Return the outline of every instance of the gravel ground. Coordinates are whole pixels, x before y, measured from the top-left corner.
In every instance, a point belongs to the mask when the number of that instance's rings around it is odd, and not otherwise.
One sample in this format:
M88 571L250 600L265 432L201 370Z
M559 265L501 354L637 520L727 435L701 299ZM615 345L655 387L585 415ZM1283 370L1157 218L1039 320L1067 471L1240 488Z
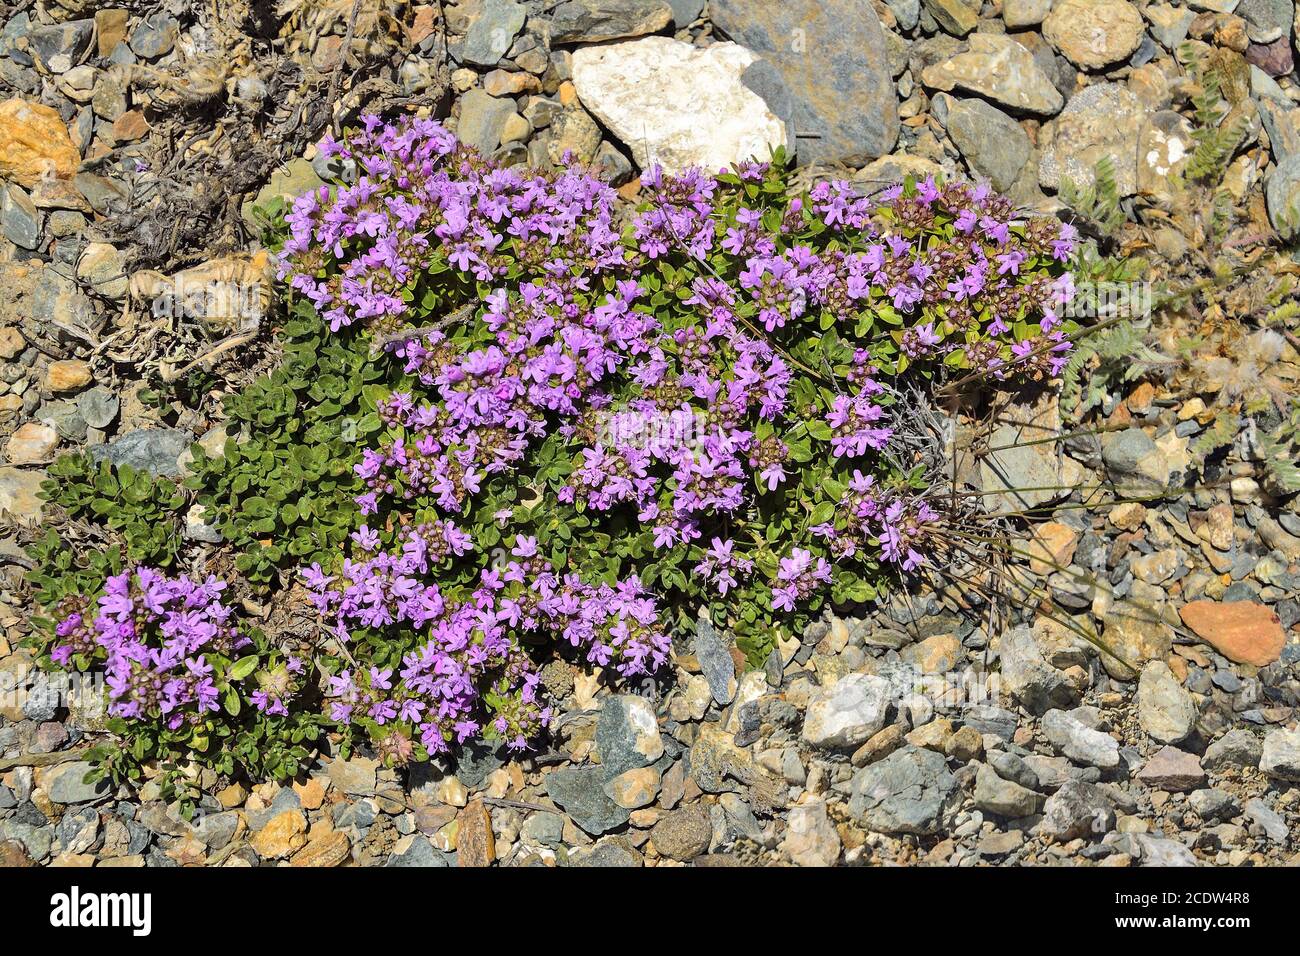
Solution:
M0 7L0 551L0 865L115 866L855 865L1279 865L1300 863L1300 510L1274 479L1258 415L1237 417L1209 456L1204 441L1261 381L1279 410L1295 406L1298 341L1261 292L1296 268L1284 245L1300 225L1300 117L1292 1L1149 3L1138 0L709 0L469 0L454 4L288 2L275 12L145 1L122 8L65 0ZM68 702L20 645L30 626L20 542L55 520L35 494L55 456L83 446L161 473L180 473L190 441L215 434L220 396L275 360L264 329L234 327L217 306L159 317L148 304L177 275L266 277L256 210L338 175L312 144L367 109L425 111L498 160L548 166L570 153L634 198L643 165L717 164L781 142L794 149L805 178L844 174L866 187L907 174L986 178L1025 207L1076 216L1105 249L1146 256L1156 281L1223 281L1157 315L1141 350L1093 358L1084 396L1006 396L998 414L956 423L954 486L1035 520L1012 527L1015 548L996 576L956 567L880 605L824 619L784 643L760 670L708 626L683 641L658 683L621 689L560 667L547 673L564 711L545 752L520 759L473 747L448 762L395 772L365 755L321 760L299 783L252 787L202 777L200 811L188 822L147 783L138 793L82 783L96 719ZM1167 194L1171 172L1192 160L1206 84L1192 61L1213 65L1230 145L1219 191L1231 208L1228 238L1213 233L1198 199ZM201 359L218 384L189 402L153 403L149 385ZM1107 651L1079 637L1099 631Z

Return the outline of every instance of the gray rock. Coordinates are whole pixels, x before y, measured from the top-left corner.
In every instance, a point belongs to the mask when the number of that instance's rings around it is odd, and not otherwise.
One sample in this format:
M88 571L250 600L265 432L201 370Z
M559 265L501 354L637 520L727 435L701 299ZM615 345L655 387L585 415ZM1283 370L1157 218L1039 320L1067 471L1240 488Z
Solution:
M886 5L893 13L900 28L905 31L910 31L916 28L920 18L920 0L885 0Z
M23 717L36 722L52 721L58 708L61 704L61 688L57 681L51 681L49 674L43 671L36 671L24 696L22 707Z
M1293 23L1296 14L1294 0L1242 0L1234 13L1246 20L1248 37L1255 44L1267 44L1291 36Z
M627 844L624 838L607 838L588 848L576 851L570 855L567 865L577 867L610 868L634 868L643 866L643 856L636 850Z
M1190 849L1179 841L1144 833L1133 835L1134 841L1141 850L1141 867L1197 867L1196 858Z
M1116 767L1119 763L1119 750L1117 741L1110 735L1089 727L1073 713L1060 710L1050 710L1043 716L1042 729L1047 738L1058 751L1076 762L1100 768Z
M1272 101L1266 96L1256 96L1256 102L1260 108L1260 119L1269 135L1269 143L1273 150L1273 159L1279 163L1300 152L1300 108L1292 107L1291 100ZM1261 71L1256 68L1252 68L1251 78Z
M369 796L375 794L378 765L376 760L358 756L348 760L338 758L330 762L327 772L329 779L337 789L350 796Z
M560 814L548 812L538 812L531 815L524 823L520 830L521 840L528 844L551 846L557 846L563 842L564 817Z
M91 427L100 429L107 428L117 417L120 407L120 400L112 390L102 385L97 385L77 396L76 402L78 411L85 424Z
M41 245L42 217L26 192L18 185L10 185L0 193L0 230L6 238L23 249L34 250Z
M948 134L963 156L975 177L988 179L996 190L1005 193L1016 183L1033 150L1028 135L1015 120L982 100L964 99L950 102L945 124Z
M984 764L978 767L973 795L976 808L1003 818L1017 819L1037 813L1043 806L1043 797L1031 790L1001 776L990 765Z
M715 28L774 65L789 92L794 137L800 162L841 162L859 165L890 152L899 136L899 118L884 32L872 5L851 0L784 0L779 4L762 0L712 0L709 13ZM767 100L773 112L784 117L779 105Z
M1054 394L1049 392L1033 403L1011 401L997 418L999 423L988 439L991 451L979 458L979 471L985 507L994 512L1016 511L1035 508L1065 495L1063 461L1059 442L1044 440L1061 433L1063 428L1058 403Z
M1063 673L1046 662L1029 626L1014 627L1002 635L999 644L1002 686L1031 713L1040 715L1051 709L1069 707L1078 703L1078 691L1065 677Z
M1191 793L1188 798L1188 804L1203 820L1209 823L1230 819L1238 814L1240 809L1235 799L1230 794L1218 789L1201 789Z
M79 761L60 765L47 771L41 783L51 802L59 804L76 804L100 800L109 794L109 784L107 780L100 780L93 783L86 783L83 778L93 769L89 762Z
M1267 209L1271 223L1284 240L1292 238L1300 231L1300 154L1295 154L1280 161L1268 177L1265 192Z
M882 677L856 673L844 676L828 687L819 687L810 695L802 732L802 738L814 747L856 747L883 728L893 694L891 683Z
M1203 767L1213 772L1229 767L1248 768L1258 768L1262 755L1262 742L1256 734L1244 728L1237 728L1229 731L1209 745L1202 760Z
M27 34L29 56L32 50L38 55L42 63L54 73L64 73L76 64L89 45L94 32L94 21L90 19L80 19L53 25L33 27Z
M957 791L956 780L948 770L943 756L933 751L907 746L856 772L853 780L849 811L852 817L867 829L879 832L927 835L939 832L954 805Z
M1289 837L1289 829L1281 816L1257 798L1247 802L1244 808L1244 814L1251 822L1259 826L1270 840L1279 844L1285 844Z
M1014 712L991 704L971 704L963 710L962 718L965 725L973 727L982 734L989 734L997 736L1008 742L1013 739L1019 720Z
M1019 756L1005 751L990 751L987 755L988 764L1005 780L1011 781L1031 790L1037 790L1040 786L1040 781L1036 772Z
M674 21L674 10L667 0L566 0L554 8L551 21L551 41L556 44L595 42L635 37L658 32Z
M416 834L412 839L410 844L402 852L391 854L384 865L388 867L398 867L409 868L428 867L443 868L449 866L446 858L432 844L426 836Z
M692 646L715 701L722 706L730 703L735 692L735 665L727 646L710 621L701 617L697 621L692 640Z
M684 28L699 18L703 10L705 0L668 0L672 9L674 25L678 28Z
M1096 840L1115 828L1116 818L1113 801L1107 792L1093 784L1075 780L1065 781L1057 791L1046 799L1043 808L1043 818L1039 826L1040 832L1051 841L1064 843L1079 838Z
M1182 686L1164 661L1152 661L1143 668L1139 682L1137 697L1139 722L1143 730L1156 741L1167 744L1179 743L1188 737L1194 728L1197 717L1197 709L1190 695Z
M477 20L473 22L467 34L461 58L466 62L477 66L494 67L512 46L514 38L523 27L526 17L525 6L512 0L487 0Z
M90 453L97 460L107 460L118 466L128 464L137 469L156 475L171 477L179 476L181 472L178 460L182 453L188 450L194 439L189 432L170 428L139 429L128 432L106 445L91 446Z
M87 424L80 414L76 401L67 399L59 399L43 403L37 410L33 417L38 421L53 426L62 438L77 442L83 442L87 434Z
M596 725L595 742L600 758L605 780L609 780L629 770L650 766L664 754L664 748L653 707L647 699L634 695L615 695L605 699Z
M49 855L53 841L53 828L45 826L39 827L22 823L12 819L0 820L0 843L7 841L15 841L21 844L30 858L39 862Z
M142 19L131 34L128 42L132 52L145 59L151 60L165 55L171 51L176 41L180 25L175 18L163 13L156 13Z
M977 24L981 3L977 0L922 0L927 11L944 31L958 37L967 35Z
M624 825L629 817L629 811L617 805L604 793L605 771L599 766L561 768L545 775L546 792L555 803L562 808L579 827L594 837Z
M1056 120L1044 128L1039 173L1040 182L1045 188L1058 189L1066 179L1083 189L1094 184L1096 164L1105 156L1113 162L1118 191L1121 196L1133 195L1138 189L1136 143L1146 112L1138 98L1125 86L1115 83L1099 83L1088 87L1072 97Z
M1271 777L1290 782L1300 782L1300 728L1289 730L1282 728L1274 728L1266 734L1263 743L1259 769Z
M205 814L193 827L194 835L210 848L216 850L227 846L233 838L239 826L240 815L236 810L212 814Z
M455 776L464 786L471 790L479 788L491 773L504 765L501 744L490 744L481 740L476 740L471 743L462 746L456 756Z
M1123 431L1107 433L1102 437L1102 458L1112 478L1131 484L1135 478L1144 486L1164 487L1169 481L1170 469L1165 457L1152 438L1139 428L1130 428Z
M1151 34L1168 50L1173 51L1186 40L1192 23L1196 16L1196 11L1184 7L1180 8L1167 3L1149 5L1145 11Z
M485 155L490 155L500 144L502 131L507 120L515 111L514 101L508 98L492 96L481 89L476 88L468 91L462 96L460 103L461 111L457 128L457 135L461 141Z

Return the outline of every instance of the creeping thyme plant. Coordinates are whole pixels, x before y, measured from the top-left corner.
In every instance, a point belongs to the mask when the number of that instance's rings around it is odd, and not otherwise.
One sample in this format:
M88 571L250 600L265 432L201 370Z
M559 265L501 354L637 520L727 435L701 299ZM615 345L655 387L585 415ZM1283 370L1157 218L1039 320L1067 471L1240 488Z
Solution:
M986 187L911 181L866 198L843 182L791 196L781 155L716 174L646 172L637 209L576 165L548 174L495 167L431 120L367 121L346 143L326 141L323 150L356 162L356 183L316 189L293 202L280 268L302 322L318 322L331 347L364 358L365 378L346 385L367 425L342 442L355 467L337 485L340 513L356 519L341 547L306 528L292 554L306 555L296 573L328 638L311 661L254 661L258 672L280 665L324 690L324 717L350 741L366 739L398 762L429 757L480 736L519 749L537 740L553 716L539 670L556 653L619 679L658 671L699 614L732 631L755 664L824 605L870 601L890 576L918 568L940 515L912 462L895 458L892 439L908 412L897 401L899 383L976 374L1054 376L1069 358L1068 330L1057 315L1070 296L1074 230L1053 219L1025 219ZM79 608L58 627L101 656L129 694L154 686L149 704L122 716L184 726L220 702L199 652L243 699L223 618L214 633L171 651L169 621L215 598L215 583L166 584L145 568L110 583L93 627ZM240 515L240 487L221 506L227 537L256 539L291 560L271 521ZM123 614L160 615L161 650L144 653L134 633L124 651L114 629ZM294 710L299 699L285 693L248 700L263 714Z

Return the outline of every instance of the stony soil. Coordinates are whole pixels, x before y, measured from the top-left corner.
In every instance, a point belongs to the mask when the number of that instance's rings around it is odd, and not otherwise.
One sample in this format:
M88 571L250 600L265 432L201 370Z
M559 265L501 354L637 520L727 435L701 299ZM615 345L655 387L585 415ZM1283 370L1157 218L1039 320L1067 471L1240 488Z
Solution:
M22 537L52 520L35 493L56 455L84 445L165 474L180 473L184 448L218 424L219 396L273 359L266 330L232 328L221 313L154 319L148 298L182 268L261 277L255 208L349 170L329 168L311 144L364 109L419 110L447 118L463 139L504 161L549 165L571 152L634 197L643 164L719 163L782 141L794 148L808 178L834 171L869 186L910 173L984 177L1027 207L1063 211L1062 179L1087 183L1100 157L1111 156L1126 225L1103 244L1147 255L1158 277L1200 276L1210 270L1175 209L1152 213L1171 168L1189 151L1194 89L1176 51L1188 40L1242 81L1227 99L1245 125L1225 180L1245 239L1225 245L1234 265L1269 262L1300 221L1300 91L1293 63L1293 0L782 0L523 0L288 2L275 13L243 5L45 0L0 5L0 506L0 864L77 866L272 865L1271 865L1300 862L1300 516L1294 498L1272 493L1257 444L1244 432L1208 468L1192 447L1214 420L1225 386L1185 373L1103 381L1082 435L1054 398L1016 399L996 427L972 419L954 449L959 482L1009 511L1035 507L1033 522L1008 525L1022 554L1000 571L997 607L971 597L970 582L944 575L857 615L829 616L788 641L757 671L711 627L681 641L671 671L645 687L617 688L581 672L547 674L565 710L545 751L520 760L473 747L446 763L395 772L366 756L329 757L291 787L203 779L200 812L188 823L147 784L137 793L85 785L79 754L96 733L93 719L67 707L19 644L29 630ZM218 348L211 393L161 407L147 400L148 385ZM1228 373L1271 376L1295 400L1296 337L1284 328L1262 364ZM1256 330L1258 305L1233 308L1230 290L1190 319ZM1100 632L1108 653L1078 636ZM1036 430L1062 440L1024 444Z

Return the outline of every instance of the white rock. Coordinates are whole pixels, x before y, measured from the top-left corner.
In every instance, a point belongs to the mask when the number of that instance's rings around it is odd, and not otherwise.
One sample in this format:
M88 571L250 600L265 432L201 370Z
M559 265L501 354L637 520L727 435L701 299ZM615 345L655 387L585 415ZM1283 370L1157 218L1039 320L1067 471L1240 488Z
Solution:
M1139 722L1143 730L1157 742L1174 745L1189 736L1195 725L1197 710L1192 698L1182 686L1164 661L1152 661L1143 668L1139 682L1137 698Z
M652 36L626 42L580 47L572 55L573 81L582 104L631 150L638 165L644 169L657 162L671 175L694 165L711 172L750 157L766 159L774 146L788 145L786 127L761 98L742 83L741 75L758 57L735 43L717 43L703 49L667 37Z
M1044 716L1042 723L1043 733L1056 749L1075 762L1100 768L1116 767L1119 762L1118 744L1114 737L1085 725L1075 714L1059 710L1050 710Z
M889 704L893 694L890 682L882 678L858 673L846 675L828 687L818 688L810 697L802 733L805 741L817 747L851 747L863 743L884 726Z
M838 858L841 847L840 838L827 813L826 804L821 799L810 799L807 803L790 809L788 816L788 827L782 846L795 864L801 866L824 867L833 866Z

